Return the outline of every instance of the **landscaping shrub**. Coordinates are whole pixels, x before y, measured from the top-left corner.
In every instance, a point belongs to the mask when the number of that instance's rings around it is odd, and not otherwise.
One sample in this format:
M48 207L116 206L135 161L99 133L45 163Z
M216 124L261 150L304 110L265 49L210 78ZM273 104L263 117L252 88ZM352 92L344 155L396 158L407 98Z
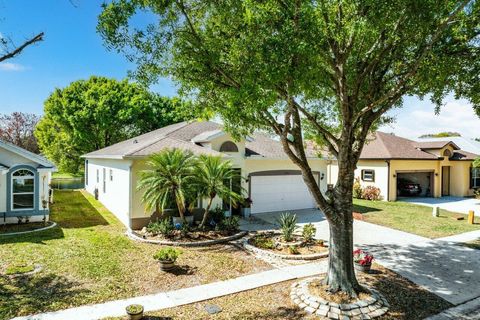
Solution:
M214 222L216 224L220 223L225 217L223 209L220 207L216 207L215 209L210 211L209 214L209 216Z
M300 253L297 246L293 245L292 246L288 246L288 250L290 254L298 254Z
M360 183L360 178L356 177L353 186L353 198L360 199L362 199L364 190L363 189Z
M264 235L259 235L251 239L253 245L256 247L263 249L274 249L275 247L275 242L270 238Z
M147 232L151 233L155 235L160 234L166 237L170 237L174 231L174 227L170 219L171 218L168 218L164 219L158 220L154 222L150 222L147 226Z
M297 224L297 218L295 214L285 213L281 215L280 219L278 219L278 223L280 224L280 230L282 234L284 241L288 242L293 240L293 234L296 230L298 228L296 224Z
M380 194L381 192L379 188L372 186L367 186L363 191L363 195L362 193L363 199L374 201L382 199L381 198Z
M307 242L312 242L316 233L316 229L312 223L309 223L303 227L302 235L303 239Z
M183 252L179 249L178 249L171 247L166 247L161 249L155 254L154 254L153 258L160 261L171 261L175 262L178 258Z
M225 231L232 232L237 231L239 228L240 220L238 216L230 216L232 217L227 217L223 219L220 223L217 224L216 229L221 231Z

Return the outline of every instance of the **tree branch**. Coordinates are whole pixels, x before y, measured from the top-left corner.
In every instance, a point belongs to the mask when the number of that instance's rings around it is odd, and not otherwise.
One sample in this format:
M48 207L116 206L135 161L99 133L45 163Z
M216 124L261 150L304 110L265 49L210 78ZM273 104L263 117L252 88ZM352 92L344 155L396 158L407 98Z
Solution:
M2 62L8 59L10 59L21 53L25 48L37 42L39 42L43 40L44 35L43 31L32 38L24 42L23 44L9 52L5 53L4 55L0 56L0 62Z

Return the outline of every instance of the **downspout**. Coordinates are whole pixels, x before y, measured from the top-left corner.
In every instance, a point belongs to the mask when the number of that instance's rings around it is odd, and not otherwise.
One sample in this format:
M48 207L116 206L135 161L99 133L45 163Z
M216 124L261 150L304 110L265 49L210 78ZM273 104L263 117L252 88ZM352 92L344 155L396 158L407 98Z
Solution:
M388 203L389 199L390 183L390 160L386 160L387 166L387 193L386 200Z
M131 164L129 166L129 210L128 215L129 225L128 227L130 232L132 229L132 222L133 204L133 193L132 189L133 187L132 183L133 179L132 176L132 172L133 162L131 162Z

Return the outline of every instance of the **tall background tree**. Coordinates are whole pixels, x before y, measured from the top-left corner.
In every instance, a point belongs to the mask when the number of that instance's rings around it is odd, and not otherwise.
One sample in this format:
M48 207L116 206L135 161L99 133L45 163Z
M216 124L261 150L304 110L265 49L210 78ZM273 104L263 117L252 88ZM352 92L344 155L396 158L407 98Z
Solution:
M65 88L55 90L45 102L44 116L38 124L35 133L41 151L49 158L56 163L60 170L65 172L76 173L80 170L83 162L81 155L176 122L182 121L191 117L188 113L188 105L175 98L166 98L150 92L139 85L125 80L119 81L102 77L91 77L90 79L75 81Z
M117 0L105 5L97 26L109 48L116 48L138 64L135 77L145 82L155 81L160 76L170 76L180 84L180 93L194 97L199 110L212 109L223 118L227 129L237 135L246 134L256 129L270 130L278 136L287 155L300 168L305 182L330 225L329 265L326 281L330 291L343 291L355 296L360 289L353 268L352 189L356 164L369 132L385 120L385 112L402 105L402 96L431 94L432 100L440 106L444 96L453 90L457 97L466 97L476 106L480 105L478 94L480 83L477 79L480 65L479 28L480 11L478 1L435 1L431 0L391 1L364 0L284 1L175 0L157 1ZM338 160L338 182L327 196L321 193L305 155L303 138L306 131L329 150ZM156 16L156 21L145 27L135 25L131 19L138 11L148 11Z
M11 114L0 114L0 139L18 146L34 153L39 153L39 149L37 143L34 133L35 128L40 119L40 117L34 114L18 112L14 112Z
M461 137L461 134L457 132L441 132L437 133L434 133L424 134L418 137L421 138L433 138L452 137Z

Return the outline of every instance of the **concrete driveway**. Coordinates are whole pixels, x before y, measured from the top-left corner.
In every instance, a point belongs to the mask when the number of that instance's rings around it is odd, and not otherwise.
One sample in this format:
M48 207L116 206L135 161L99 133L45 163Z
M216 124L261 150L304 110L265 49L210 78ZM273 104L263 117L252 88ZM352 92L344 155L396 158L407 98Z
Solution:
M480 232L476 231L465 235L466 237L459 236L433 240L405 232L361 221L354 220L354 247L365 249L373 253L379 263L450 302L456 305L460 304L480 296L480 251L464 247L458 244L458 240L465 241L480 236ZM295 210L299 225L302 226L308 223L313 223L317 229L316 238L329 240L329 232L328 223L320 210L308 209L310 210ZM282 212L269 212L255 215L255 220L261 222L255 224L256 230L278 228L277 220Z
M402 198L397 201L400 201L432 207L437 206L445 210L467 214L468 214L470 210L474 210L476 216L480 217L480 200L472 198L456 197L446 196L439 198L422 198L424 197L416 198Z

